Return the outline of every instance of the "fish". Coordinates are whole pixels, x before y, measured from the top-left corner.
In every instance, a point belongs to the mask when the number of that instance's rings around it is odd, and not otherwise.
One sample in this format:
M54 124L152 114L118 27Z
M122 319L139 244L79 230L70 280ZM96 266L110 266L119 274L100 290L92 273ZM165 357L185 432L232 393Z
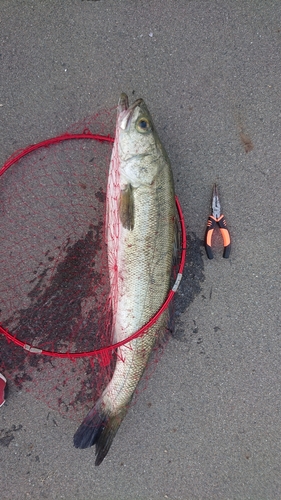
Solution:
M149 322L161 307L167 297L170 288L177 227L174 185L170 161L157 133L148 109L143 99L138 99L130 105L127 94L122 93L117 108L116 129L108 176L106 200L106 235L112 316L112 326L113 343L119 342L128 338ZM99 466L107 454L118 429L126 414L133 396L146 367L157 340L168 327L169 313L166 309L151 327L142 335L118 347L116 351L116 364L111 380L74 435L74 447L85 448L95 445L95 465Z

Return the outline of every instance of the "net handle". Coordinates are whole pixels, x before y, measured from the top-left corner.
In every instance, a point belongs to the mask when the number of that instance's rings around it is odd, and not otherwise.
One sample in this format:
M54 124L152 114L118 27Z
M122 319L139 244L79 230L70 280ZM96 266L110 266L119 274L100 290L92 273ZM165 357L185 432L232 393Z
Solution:
M54 352L41 349L32 346L16 338L0 325L0 331L6 338L8 342L12 341L16 345L20 346L29 353L40 354L52 357L74 359L82 357L99 356L102 361L105 365L109 363L112 352L118 348L130 342L136 338L144 334L158 319L168 306L173 298L178 288L182 278L186 255L186 232L183 214L178 198L175 195L175 202L178 213L182 236L182 240L181 257L179 269L174 285L169 292L165 301L155 315L151 318L147 324L142 327L135 333L123 340L112 345L91 351L62 353ZM71 134L67 133L53 138L48 139L36 144L29 146L23 150L19 151L16 155L7 160L0 170L0 177L15 163L25 156L37 149L43 147L47 147L53 144L67 140L80 139L91 139L103 142L108 142L113 143L115 139L110 136L106 136L97 134L93 134L86 128L82 134Z

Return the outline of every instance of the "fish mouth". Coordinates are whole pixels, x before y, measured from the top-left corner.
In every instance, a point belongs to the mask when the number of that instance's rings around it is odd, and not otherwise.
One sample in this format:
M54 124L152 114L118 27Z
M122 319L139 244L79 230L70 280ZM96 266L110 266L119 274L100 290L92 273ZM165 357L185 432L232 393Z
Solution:
M133 112L134 112L135 108L139 106L144 102L142 98L140 98L135 101L130 105L129 106L129 101L128 97L125 93L121 93L118 104L118 117L121 113L126 112L125 116L122 120L121 128L125 130L129 126Z
M125 93L121 93L118 104L118 113L120 113L128 109L129 107L129 101L128 97Z

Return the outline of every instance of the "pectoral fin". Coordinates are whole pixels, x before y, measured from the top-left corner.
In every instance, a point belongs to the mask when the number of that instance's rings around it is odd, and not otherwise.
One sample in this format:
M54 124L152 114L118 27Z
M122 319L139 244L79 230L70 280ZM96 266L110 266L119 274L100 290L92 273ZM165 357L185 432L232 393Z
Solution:
M130 183L126 185L125 189L121 190L119 205L119 212L120 220L124 228L129 230L133 230L134 226L134 196L133 189Z

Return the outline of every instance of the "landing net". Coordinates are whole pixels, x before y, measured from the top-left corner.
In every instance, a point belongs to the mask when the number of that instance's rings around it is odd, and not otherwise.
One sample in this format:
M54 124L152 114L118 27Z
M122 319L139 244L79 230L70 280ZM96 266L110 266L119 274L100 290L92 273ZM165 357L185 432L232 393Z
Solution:
M112 345L112 314L109 299L109 282L105 236L105 208L106 188L115 124L115 109L108 112L102 112L73 126L63 135L43 141L15 153L0 169L0 211L1 215L0 296L0 371L12 379L17 386L29 390L39 398L43 396L50 406L58 406L63 413L71 413L72 408L78 418L93 403L106 383L110 380L114 366L116 348L145 333L168 306L176 291L182 275L185 257L186 238L183 217L179 202L176 198L181 237L181 244L178 261L173 270L173 282L166 300L155 316L137 332L122 342Z

